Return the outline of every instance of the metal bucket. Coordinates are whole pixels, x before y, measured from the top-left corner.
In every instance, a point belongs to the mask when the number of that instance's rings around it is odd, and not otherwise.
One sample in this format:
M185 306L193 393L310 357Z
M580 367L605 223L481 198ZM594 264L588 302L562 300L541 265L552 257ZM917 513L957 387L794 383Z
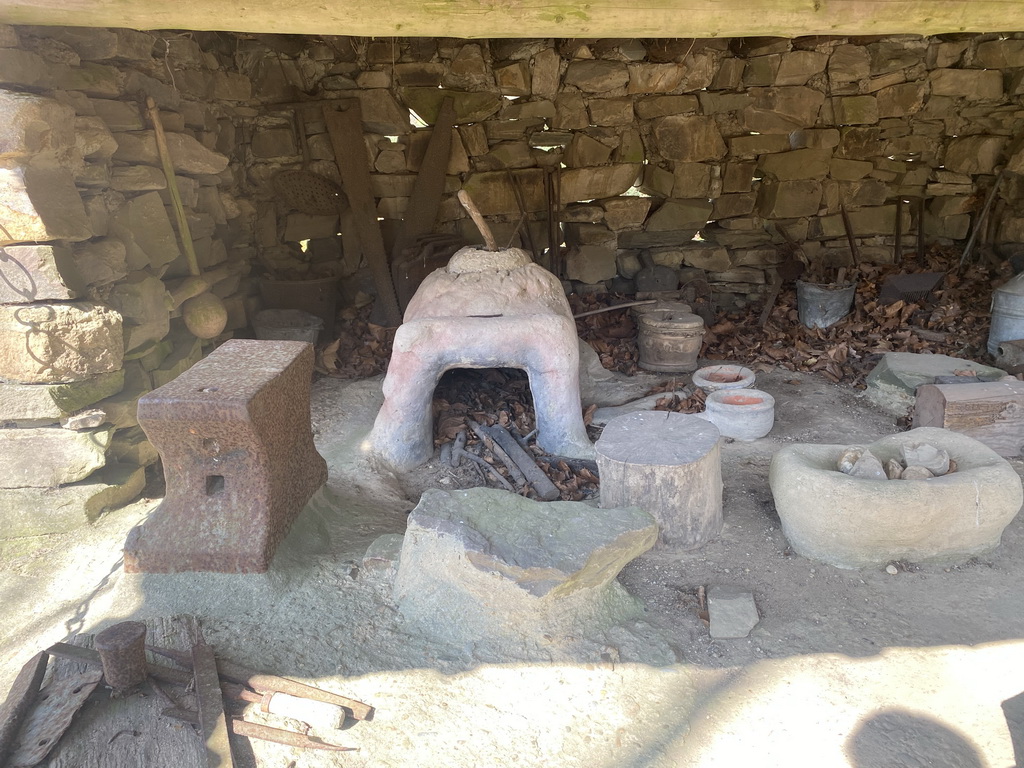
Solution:
M690 372L696 370L698 357L704 336L704 320L696 315L671 309L658 309L637 315L638 333L639 365L646 370L662 372Z
M1024 339L1024 273L1021 273L993 292L991 307L991 323L987 346L988 353L994 357L998 356L1000 342Z
M828 328L850 313L856 291L856 283L828 284L809 283L797 280L796 286L799 321L808 328Z

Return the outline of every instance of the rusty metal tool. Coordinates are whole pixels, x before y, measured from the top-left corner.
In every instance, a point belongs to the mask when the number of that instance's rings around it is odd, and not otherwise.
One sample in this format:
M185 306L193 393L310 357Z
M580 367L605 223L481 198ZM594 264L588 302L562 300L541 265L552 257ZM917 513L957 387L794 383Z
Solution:
M259 673L222 658L217 658L217 665L220 676L234 683L251 688L261 693L285 693L295 697L308 699L334 705L348 710L353 718L359 720L372 720L374 709L365 703L285 678ZM191 663L187 653L148 645L149 650L188 667ZM229 688L225 686L225 692L229 692Z
M30 659L22 668L15 680L0 710L0 765L5 765L5 756L11 747L39 689L47 667L48 654L43 650Z
M35 706L26 718L6 765L10 768L28 768L41 762L60 739L71 723L75 715L102 680L102 671L97 669L74 675L52 682L40 691Z
M333 751L357 751L358 747L347 747L327 743L297 732L280 729L235 718L227 720L227 726L232 734L245 737L258 739L295 747ZM173 719L198 725L199 721L198 712L180 707L172 707L161 711L164 715Z
M113 689L116 696L123 695L142 683L146 678L148 672L145 651L146 624L135 621L127 621L116 624L101 631L95 638L95 647L99 654L103 667L105 682Z
M201 733L206 749L207 761L210 768L231 768L234 764L230 746L229 735L223 704L223 696L213 650L205 641L200 631L191 653Z

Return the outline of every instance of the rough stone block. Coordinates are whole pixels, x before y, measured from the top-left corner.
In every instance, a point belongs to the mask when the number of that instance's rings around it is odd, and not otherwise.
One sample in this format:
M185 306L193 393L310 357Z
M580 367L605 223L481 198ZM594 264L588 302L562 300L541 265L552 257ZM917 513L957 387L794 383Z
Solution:
M548 48L539 52L533 57L532 65L532 89L534 95L552 100L557 93L559 85L559 73L561 62L559 55L552 49Z
M827 70L830 81L834 85L854 82L868 78L871 74L870 63L870 54L865 47L854 45L840 45L833 49L829 61Z
M734 639L747 637L759 621L759 616L753 594L749 591L738 587L722 585L712 585L707 588L707 602L710 625L709 633L712 638L721 639Z
M44 152L60 155L75 147L75 114L73 109L55 100L32 94L0 90L0 114L5 115L0 125L0 158L25 158Z
M64 65L51 66L52 80L54 87L70 91L80 91L90 97L107 98L115 98L122 94L126 75L115 67L89 62L82 62L81 66L75 67Z
M641 191L648 195L655 197L671 197L674 185L674 173L657 165L646 165L643 169L643 175L641 185Z
M218 174L227 168L229 158L207 148L193 137L180 133L167 133L166 138L169 152L175 172L190 175ZM113 156L113 160L128 163L140 163L157 167L161 165L154 135L149 131L142 133L116 133L115 138L118 143L118 149Z
M453 100L456 116L455 120L457 124L481 122L497 113L501 107L502 98L496 93L482 91L472 92L445 90L434 88L400 88L402 101L429 125L436 123L442 100L447 97ZM398 111L393 114L388 101L384 100L385 107L378 107L377 111L389 116L390 123L384 121L378 128L388 128L387 131L374 131L386 135L403 135L412 129L408 124L408 111L405 109L406 123L404 127L398 123L398 112L403 112L395 102L394 109ZM367 114L364 110L364 127L370 130L367 123ZM377 89L386 94L390 93L383 89Z
M706 198L710 195L712 176L712 168L709 164L697 163L676 163L673 174L674 180L671 195L678 198L694 198L701 197Z
M64 246L42 245L11 246L0 248L0 303L21 304L44 300L64 300L76 298L85 289L86 283L78 270L70 249Z
M638 229L643 225L651 206L651 199L640 197L620 197L600 201L604 211L603 219L607 227L614 231L633 229Z
M107 452L108 458L120 463L138 467L148 466L159 460L159 454L155 447L149 441L141 427L137 426L115 432Z
M753 211L756 201L756 193L750 192L748 193L722 195L714 199L710 220L717 220L745 216Z
M250 79L243 74L219 71L212 74L209 92L211 98L218 101L249 101L252 96L252 84Z
M741 111L741 125L745 130L768 134L777 133L784 133L814 125L824 100L824 94L820 91L804 86L790 86L786 87L752 88L748 91L751 97L751 106Z
M748 58L743 76L743 83L746 88L773 85L781 62L781 54L772 54Z
M110 178L110 185L113 189L124 192L132 192L162 190L167 187L166 178L161 170L152 166L137 165L137 166L113 167Z
M821 183L810 180L791 180L762 184L758 192L758 211L764 218L788 218L812 216L817 213L822 194Z
M974 60L976 65L986 69L1002 69L1024 67L1024 40L1018 39L1001 39L983 42L978 45Z
M688 94L681 94L677 95L667 95L645 96L635 99L634 108L637 117L644 120L679 115L695 113L701 105L696 96Z
M59 533L75 530L95 521L106 512L127 505L141 494L145 486L145 471L143 467L126 464L112 463L97 471L84 480L57 488L21 488L0 490L0 538L10 539Z
M626 64L618 62L595 60L576 60L569 63L564 78L565 84L574 86L587 93L606 93L626 86L630 79L630 73Z
M763 154L785 152L791 149L790 140L787 133L780 134L757 134L733 137L729 138L729 155L735 158L752 158Z
M641 167L633 164L615 164L601 167L563 170L561 184L560 201L563 206L575 202L615 197L627 191L637 180ZM530 210L541 210L540 206Z
M874 170L872 162L846 159L837 157L831 160L829 171L829 175L835 179L845 181L856 181L862 179Z
M736 89L740 86L745 65L745 60L740 58L726 58L721 61L718 71L714 73L710 88L715 91Z
M895 85L881 89L875 94L877 105L877 111L879 118L902 117L919 113L923 107L926 91L925 82L918 82Z
M938 69L929 73L932 96L943 96L962 97L969 100L992 101L1001 99L1003 95L1003 79L1001 71L990 70Z
M115 371L121 367L123 352L122 323L118 313L102 305L91 302L71 303L37 303L29 305L0 305L0 378L19 383L50 383L79 381L97 374Z
M394 584L394 597L404 618L457 645L485 638L560 636L570 630L576 634L603 628L637 615L639 605L614 578L629 561L651 548L658 534L652 517L635 508L598 510L578 502L535 502L517 495L488 489L479 488L450 492L428 489L410 515Z
M670 231L684 229L698 229L704 227L708 222L712 209L712 203L705 198L695 198L693 199L668 199L649 217L645 228L647 232Z
M177 238L171 225L168 213L159 194L154 191L137 196L126 203L115 215L111 225L111 232L125 244L127 265L135 271L149 266L158 269L178 258L180 254ZM193 237L202 237L193 231Z
M832 155L831 151L827 149L801 149L775 154L762 155L759 166L765 175L777 180L812 179L822 180L828 173Z
M570 279L589 284L596 284L612 278L617 274L616 253L614 249L598 245L582 245L571 250L566 259L566 276Z
M588 99L587 103L591 124L599 126L618 126L631 124L634 118L632 97L617 97L615 98Z
M43 58L35 53L17 48L0 48L0 83L19 86L38 87L49 87L53 82L51 67Z
M993 173L996 165L1000 163L1004 149L1008 141L1007 137L997 136L967 136L953 139L949 141L944 159L944 164L947 170L959 173L972 175Z
M815 51L792 51L783 54L775 79L774 84L778 86L798 86L803 85L812 77L824 71L829 57L827 53Z
M654 134L658 150L662 156L668 159L690 162L698 162L721 159L726 153L726 145L713 118L700 116L670 116L658 119L654 126Z
M110 131L114 132L137 131L145 129L146 125L137 106L127 102L105 99L90 99L89 101L97 116L102 119Z
M108 161L117 149L117 143L103 119L97 116L83 116L74 118L74 140L76 149L83 158L95 161Z
M589 124L589 117L582 95L578 93L564 92L558 94L555 100L556 114L550 125L553 130L578 130L587 128Z
M251 142L251 150L254 157L265 158L272 158L291 157L297 154L297 148L294 133L290 128L267 128L255 132Z
M17 242L28 242L58 240L80 241L90 238L93 234L71 172L61 168L45 166L23 166L9 163L0 166L0 218L6 231L5 238Z
M313 348L303 342L230 340L172 382L139 399L139 422L161 454L167 479L167 496L150 518L130 532L125 545L125 569L129 572L178 572L183 571L266 572L276 549L304 505L327 479L326 464L313 445L310 423L309 398L313 361Z
M674 63L635 63L628 65L629 81L627 92L631 94L646 94L669 93L676 89L682 81L686 69L682 64Z
M124 371L118 370L96 376L76 382L57 384L16 384L0 382L0 422L55 423L68 416L120 391L124 384Z
M526 96L531 94L531 78L529 62L522 60L494 68L494 77L499 90L503 95L518 96Z
M769 480L784 532L794 549L804 556L843 568L877 567L898 559L914 562L961 562L998 546L1003 529L1016 516L1024 499L1020 478L1004 458L972 438L943 429L921 428L882 438L866 447L884 463L900 458L903 444L926 443L948 452L958 471L927 480L869 480L850 476L837 470L838 461L847 445L795 445L784 448L773 456Z
M724 167L722 193L741 193L750 191L752 187L753 176L756 169L756 163L750 162L729 162Z
M681 255L681 264L710 272L725 272L731 268L731 258L728 250L724 247L709 244L699 245L695 244L675 251Z
M833 98L831 102L835 122L840 125L849 125L872 124L877 123L879 119L877 101L875 97L870 95L861 95L859 96L845 96Z
M0 441L0 488L50 488L84 479L106 464L105 454L114 430L109 428L75 431L58 427L4 429Z
M896 205L885 205L849 211L849 217L852 230L856 237L865 237L873 235L887 235L892 233L895 227ZM832 215L819 218L823 235L829 238L845 237L845 228L840 215ZM909 212L904 210L904 232L909 230Z
M109 284L123 278L128 272L126 261L126 249L123 243L115 238L100 238L76 245L73 249L76 269L86 284L92 286Z
M816 148L834 148L840 145L840 133L838 129L832 128L825 129L803 129L792 132L789 137L791 149Z
M603 165L609 161L613 148L604 143L593 138L582 132L574 133L563 157L564 164L570 168Z
M130 352L165 337L170 330L169 315L169 297L161 280L144 271L132 273L125 281L115 283L106 302L121 314L123 320L125 352Z

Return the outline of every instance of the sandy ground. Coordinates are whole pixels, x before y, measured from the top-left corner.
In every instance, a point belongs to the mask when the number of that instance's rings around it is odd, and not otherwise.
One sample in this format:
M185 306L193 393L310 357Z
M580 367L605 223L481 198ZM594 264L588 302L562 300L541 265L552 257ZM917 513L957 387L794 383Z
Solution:
M0 543L0 599L6 620L0 627L0 688L6 689L25 659L53 642L126 619L198 615L210 644L229 657L280 674L298 677L375 705L374 721L355 723L333 740L361 749L338 756L258 743L239 764L265 766L651 766L1024 766L1024 515L1012 521L996 551L958 566L898 564L895 576L880 568L844 571L793 554L782 534L766 479L771 455L791 442L866 443L900 428L856 393L813 376L782 372L759 375L758 386L776 396L777 420L773 432L761 441L724 444L725 526L720 537L695 553L655 551L633 561L619 580L647 606L642 620L595 637L545 648L481 642L457 647L413 633L391 602L387 575L359 567L367 546L380 534L401 532L411 500L405 491L424 482L372 473L361 446L380 401L378 381L319 380L314 386L313 431L332 472L328 487L307 507L267 574L246 576L202 574L124 576L119 553L127 530L151 512L156 502L144 500L72 535ZM754 592L762 619L747 639L713 641L697 612L697 587L729 583ZM461 478L433 464L425 473L441 487L458 487ZM51 765L68 765L59 756L84 735L71 730ZM140 737L138 764L158 768ZM88 728L104 728L102 717L90 717Z

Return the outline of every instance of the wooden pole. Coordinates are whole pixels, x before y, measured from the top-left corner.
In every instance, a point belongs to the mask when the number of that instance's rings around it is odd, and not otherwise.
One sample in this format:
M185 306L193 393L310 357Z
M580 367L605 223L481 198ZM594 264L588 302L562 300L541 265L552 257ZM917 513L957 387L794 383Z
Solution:
M190 231L177 185L173 166L158 109L152 97L147 97L146 102L148 116L154 128L158 152L160 157L178 227L179 235L185 254L186 260L190 274L196 276L201 274Z

